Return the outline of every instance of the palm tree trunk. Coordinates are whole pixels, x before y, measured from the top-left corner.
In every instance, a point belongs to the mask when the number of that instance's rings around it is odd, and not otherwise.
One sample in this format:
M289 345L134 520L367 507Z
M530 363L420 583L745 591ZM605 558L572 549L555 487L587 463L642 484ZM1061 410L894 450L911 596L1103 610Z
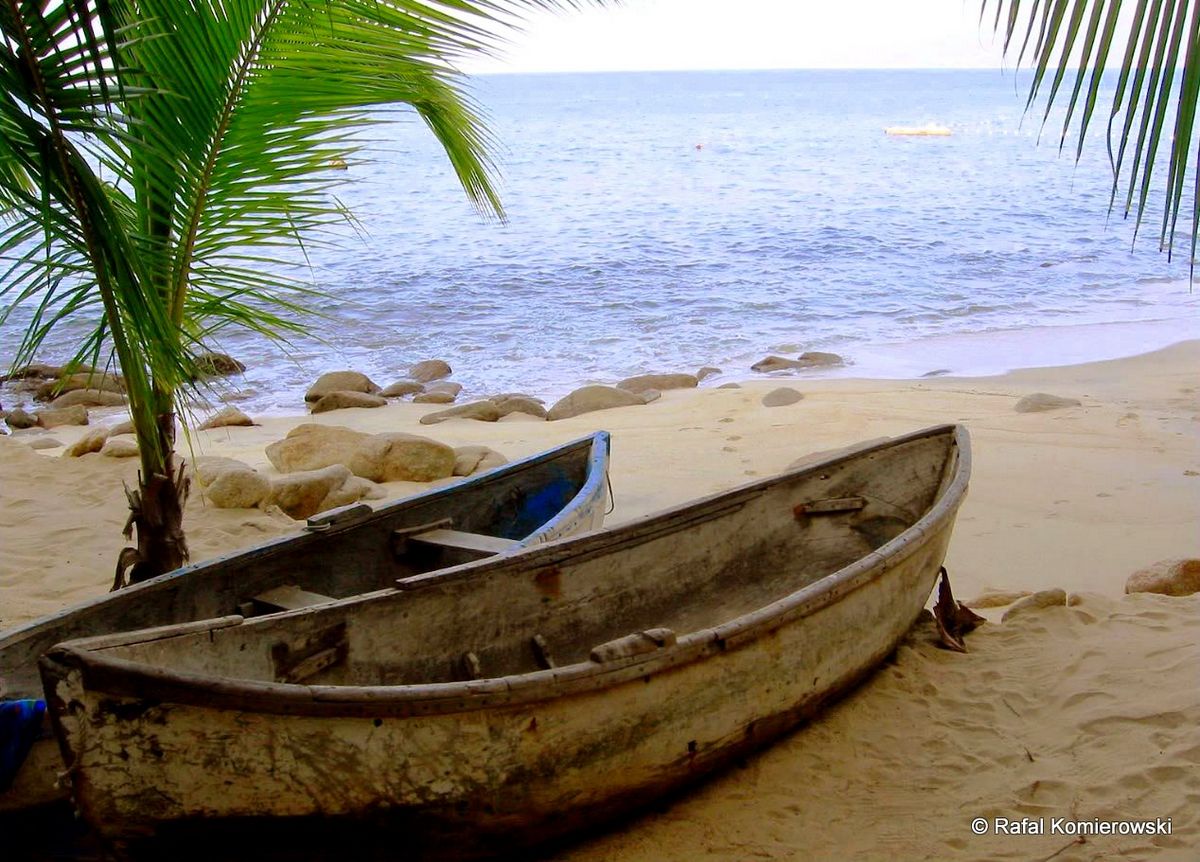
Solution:
M113 587L114 591L127 583L137 583L181 567L189 560L189 554L183 527L183 512L190 485L182 464L176 465L174 456L175 418L172 395L156 392L156 403L167 406L154 412L155 421L150 429L140 428L135 415L135 429L142 455L142 469L139 473L139 487L133 491L126 489L130 512L125 528L125 535L128 540L136 530L136 548L128 547L122 550L118 560Z

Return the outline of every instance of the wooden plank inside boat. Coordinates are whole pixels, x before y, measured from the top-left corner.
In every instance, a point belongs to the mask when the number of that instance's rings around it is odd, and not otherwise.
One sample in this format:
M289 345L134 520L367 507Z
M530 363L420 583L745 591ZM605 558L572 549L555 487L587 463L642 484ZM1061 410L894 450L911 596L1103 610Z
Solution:
M294 584L286 584L260 593L253 598L253 603L265 612L292 610L319 605L335 601L333 597L305 590Z
M495 555L515 549L520 543L515 540L449 529L436 529L409 536L405 539L410 546L446 548L466 553L479 558Z

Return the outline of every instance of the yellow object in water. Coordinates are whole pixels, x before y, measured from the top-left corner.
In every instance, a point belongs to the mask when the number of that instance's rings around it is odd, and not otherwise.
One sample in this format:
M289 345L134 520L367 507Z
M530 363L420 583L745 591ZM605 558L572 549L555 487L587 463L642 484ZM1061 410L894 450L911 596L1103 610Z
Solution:
M942 126L929 125L921 127L904 127L898 126L884 128L885 135L896 136L940 136L938 137L950 136L952 133L950 129Z

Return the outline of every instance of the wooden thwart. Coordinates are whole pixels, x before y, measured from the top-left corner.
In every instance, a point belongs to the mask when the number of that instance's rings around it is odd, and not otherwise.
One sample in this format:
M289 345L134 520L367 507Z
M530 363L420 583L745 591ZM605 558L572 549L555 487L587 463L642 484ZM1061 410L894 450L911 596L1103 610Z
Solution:
M411 547L418 547L422 546L453 549L480 558L507 552L517 547L520 543L516 540L441 528L405 537L407 545Z
M266 591L253 597L253 603L269 611L283 611L315 606L335 601L334 597L307 591L294 584L286 584Z

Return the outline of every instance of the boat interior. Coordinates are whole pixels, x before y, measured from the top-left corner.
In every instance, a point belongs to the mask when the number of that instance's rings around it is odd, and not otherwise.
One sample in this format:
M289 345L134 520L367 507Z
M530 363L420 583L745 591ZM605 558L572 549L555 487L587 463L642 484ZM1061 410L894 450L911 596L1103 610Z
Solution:
M796 471L660 514L575 539L441 573L401 577L395 590L210 630L104 647L110 655L177 671L249 680L331 685L411 685L503 677L584 662L600 662L658 648L687 633L712 627L771 604L852 564L904 533L929 511L953 480L959 463L954 429L886 444L836 462ZM352 581L359 566L384 564L347 555L338 562Z
M13 695L34 696L41 690L36 658L58 642L101 634L239 614L247 618L318 605L391 587L397 580L492 556L513 548L565 511L590 481L596 445L607 445L607 438L588 437L522 462L376 508L360 504L312 518L304 534L286 536L259 546L205 562L109 596L81 609L72 608L0 639L0 672Z

